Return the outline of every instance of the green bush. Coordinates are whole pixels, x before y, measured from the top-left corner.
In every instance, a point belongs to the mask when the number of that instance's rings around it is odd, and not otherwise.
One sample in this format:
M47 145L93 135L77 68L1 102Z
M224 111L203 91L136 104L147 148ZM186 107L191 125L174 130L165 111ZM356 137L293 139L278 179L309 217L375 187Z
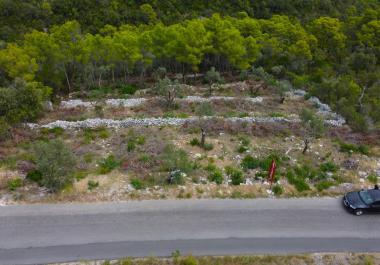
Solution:
M172 172L176 170L180 170L182 172L187 173L191 173L191 172L194 168L194 164L190 161L188 156L186 152L184 150L178 149L175 146L171 145L167 145L160 156L162 170L166 172Z
M197 106L195 111L197 115L201 117L208 116L214 116L215 113L210 103L206 102L204 102Z
M326 162L320 165L320 170L323 172L337 172L339 170L339 166L335 164L332 162Z
M224 180L222 171L218 169L217 169L213 171L209 174L208 179L209 181L214 182L219 185L223 183L223 179Z
M30 180L39 184L41 184L43 176L43 175L40 171L36 170L31 170L33 171L28 172L26 176L26 178Z
M242 160L241 164L242 168L246 170L249 169L255 169L259 167L260 165L260 161L258 159L251 157L253 156L248 155Z
M58 191L67 185L72 183L74 179L74 172L76 164L76 159L72 151L68 148L65 145L62 141L58 140L53 140L46 142L36 142L32 147L36 169L37 170L42 173L42 178L40 182L45 187L54 192Z
M183 185L185 182L185 178L184 180L183 173L179 170L175 170L177 171L170 172L170 175L168 179L168 183L172 185Z
M136 178L132 178L130 182L133 188L137 190L139 190L143 188L143 184L141 180Z
M327 189L333 186L334 186L334 182L325 180L323 181L322 181L316 184L315 186L317 190L321 192L322 191Z
M242 145L241 145L237 148L237 152L240 153L244 153L249 150L249 147Z
M187 256L189 257L182 258L179 260L179 264L177 265L198 265L199 263L197 259L191 256Z
M22 187L23 183L23 180L20 178L16 178L12 179L7 182L7 186L8 190L13 191L17 190L18 188Z
M93 190L99 187L99 183L98 181L90 180L89 180L87 184L88 186L88 190L92 191Z
M307 184L302 176L296 176L292 170L291 170L287 172L286 176L288 180L288 181L291 185L295 186L295 187L298 192L302 192L305 191L310 190L310 188L308 184Z
M273 186L272 190L275 195L277 196L282 195L284 190L283 191L283 187L281 185L275 184L277 185Z
M367 180L371 182L371 183L376 185L378 182L378 177L376 175L372 174L370 175L369 175L367 179L369 179Z
M365 145L358 145L347 143L340 142L340 150L341 152L350 153L359 153L365 155L369 155L369 147Z
M244 175L242 171L233 167L229 166L228 166L226 167L225 168L226 173L231 179L231 183L234 185L241 185L239 184L244 183Z
M213 149L214 148L213 144L209 143L205 143L202 147L204 150L209 151Z
M120 162L116 160L115 156L113 155L109 155L109 156L101 161L99 165L101 165L100 166L99 170L100 174L105 174L109 173L113 170L119 167L120 166Z
M190 145L193 146L199 146L200 144L200 142L198 138L194 138L190 141Z
M124 85L120 87L120 91L122 94L133 95L135 94L138 89L135 85L133 85L127 84L129 85Z

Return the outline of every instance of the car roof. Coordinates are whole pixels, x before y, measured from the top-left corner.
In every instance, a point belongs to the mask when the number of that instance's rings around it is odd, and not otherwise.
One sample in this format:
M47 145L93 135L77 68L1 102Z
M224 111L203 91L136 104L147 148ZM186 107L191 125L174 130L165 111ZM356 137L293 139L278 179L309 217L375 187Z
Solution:
M380 190L370 189L372 190L368 190L369 193L374 200L375 201L380 201Z

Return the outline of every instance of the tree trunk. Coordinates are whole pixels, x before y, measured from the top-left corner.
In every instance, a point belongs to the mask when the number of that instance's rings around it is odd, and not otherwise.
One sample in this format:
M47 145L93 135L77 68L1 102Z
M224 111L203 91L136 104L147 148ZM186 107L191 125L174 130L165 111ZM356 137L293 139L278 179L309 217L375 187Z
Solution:
M68 87L68 91L69 95L71 91L71 86L70 82L66 69L66 67L64 67L64 71Z
M205 130L202 128L201 129L201 144L200 142L201 147L204 147L205 146L206 134Z
M305 145L302 153L305 154L306 154L307 151L309 147L309 140L307 139L305 139L304 142Z

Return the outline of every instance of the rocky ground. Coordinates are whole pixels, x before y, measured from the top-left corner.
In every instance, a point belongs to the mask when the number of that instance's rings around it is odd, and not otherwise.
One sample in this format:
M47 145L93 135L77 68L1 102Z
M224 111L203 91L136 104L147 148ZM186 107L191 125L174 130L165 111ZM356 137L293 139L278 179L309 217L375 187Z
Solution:
M248 88L245 82L226 84L210 98L205 96L206 87L188 87L186 94L176 101L175 108L168 109L159 97L149 95L149 91L141 92L132 97L116 99L108 96L98 100L78 99L65 99L37 123L27 125L12 142L4 143L0 146L1 167L0 176L0 203L74 201L183 198L245 198L275 196L281 197L298 196L336 196L353 189L373 186L374 178L380 177L380 164L378 139L352 133L342 117L332 112L329 106L323 104L316 98L305 99L305 92L300 90L287 93L283 105L273 92L265 88L252 97L247 94ZM78 159L76 182L58 194L50 194L43 188L27 180L17 190L9 190L7 183L17 177L24 179L30 164L28 157L30 144L38 140L60 138L73 149ZM258 160L264 160L275 155L282 162L278 169L277 185L281 187L281 191L274 194L266 180L266 168L244 169L243 184L231 185L231 178L226 172L226 165L241 170L242 161L248 156ZM303 154L305 131L300 122L300 112L305 108L312 109L324 118L327 129L325 137L312 140L307 154ZM191 172L181 172L184 181L177 185L170 185L167 180L171 173L164 169L166 145L173 145L176 150L184 150L186 163L193 165ZM323 173L324 180L303 178L310 189L300 191L289 179L287 172L292 168L314 169L316 175ZM105 174L98 173L103 161L111 155L118 161L118 167ZM206 150L191 143L193 139L200 139L200 128L206 129L206 141L210 148ZM343 150L346 143L356 146L368 145L365 152ZM220 170L223 180L217 184L209 176ZM142 186L133 185L132 180L141 181ZM90 188L89 181L98 185ZM130 150L129 145L133 142L134 148Z

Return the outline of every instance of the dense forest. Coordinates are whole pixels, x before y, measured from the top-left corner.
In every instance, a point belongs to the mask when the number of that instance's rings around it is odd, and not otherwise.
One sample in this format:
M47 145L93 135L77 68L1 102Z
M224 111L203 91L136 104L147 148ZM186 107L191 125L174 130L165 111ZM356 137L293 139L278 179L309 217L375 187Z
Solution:
M168 0L163 1L79 0L0 0L0 114L0 126L4 132L19 122L36 119L42 110L42 103L48 98L58 94L67 94L74 91L84 91L97 87L128 84L137 77L143 86L145 78L161 71L186 74L204 73L214 66L218 71L243 78L256 78L268 73L281 80L288 80L293 87L306 89L310 95L316 95L344 116L354 129L364 131L380 128L380 5L378 1L358 0L343 1L321 0L293 0L289 1L273 0L200 1Z

